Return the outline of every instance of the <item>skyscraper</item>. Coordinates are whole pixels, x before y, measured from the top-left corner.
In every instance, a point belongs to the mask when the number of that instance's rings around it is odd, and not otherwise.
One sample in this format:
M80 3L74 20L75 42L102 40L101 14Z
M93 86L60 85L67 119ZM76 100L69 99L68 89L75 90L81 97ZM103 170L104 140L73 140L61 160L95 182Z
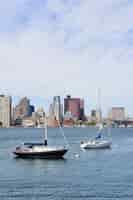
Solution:
M80 120L85 120L84 106L84 99L80 99Z
M52 104L50 104L49 113L48 122L48 126L54 127L58 127L60 122L60 124L62 124L63 118L63 111L61 102L60 97L61 96L55 96L54 95Z
M60 96L54 96L53 99L53 104L51 106L51 112L55 119L61 122L63 117L62 105L61 104Z
M82 100L79 98L71 98L71 97L69 94L64 100L64 114L67 114L65 113L70 112L74 120L78 120L82 118L83 118L84 112L84 102L82 98Z
M33 111L34 113L34 106L30 105L30 101L27 97L23 97L25 98L22 98L17 106L15 107L14 112L14 117L15 121L17 119L23 119L25 117L31 116L32 114Z
M10 127L11 121L11 102L12 104L11 98L10 96L0 95L0 122L2 127L6 127L6 128Z

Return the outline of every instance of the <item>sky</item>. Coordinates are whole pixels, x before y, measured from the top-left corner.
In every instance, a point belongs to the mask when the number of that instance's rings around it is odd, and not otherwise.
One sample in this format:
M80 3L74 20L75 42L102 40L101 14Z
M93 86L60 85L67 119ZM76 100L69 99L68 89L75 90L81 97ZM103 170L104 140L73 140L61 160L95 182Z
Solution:
M86 113L97 106L97 89L101 88L101 105L104 113L113 106L125 106L129 115L133 115L133 26L133 0L104 0L100 1L94 0L37 0L5 0L0 2L0 93L11 94L17 103L18 97L27 96L31 99L32 103L45 106L49 104L53 96L58 95L63 97L67 94L71 94L74 97L80 97L85 99Z

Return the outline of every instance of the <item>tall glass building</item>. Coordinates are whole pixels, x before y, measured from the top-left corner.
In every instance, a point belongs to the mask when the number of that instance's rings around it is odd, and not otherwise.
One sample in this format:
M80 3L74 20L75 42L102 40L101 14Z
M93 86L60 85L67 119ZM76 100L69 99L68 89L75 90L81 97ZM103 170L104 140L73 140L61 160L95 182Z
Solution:
M63 117L63 109L62 108L60 96L54 96L53 99L53 103L52 107L54 116L56 120L61 121L62 121Z

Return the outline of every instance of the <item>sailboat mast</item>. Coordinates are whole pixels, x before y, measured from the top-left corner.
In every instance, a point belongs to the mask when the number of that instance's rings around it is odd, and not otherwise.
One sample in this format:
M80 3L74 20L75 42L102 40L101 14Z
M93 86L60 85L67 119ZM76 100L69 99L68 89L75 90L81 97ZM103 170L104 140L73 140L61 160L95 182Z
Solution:
M44 141L44 145L45 145L49 144L47 142L48 138L47 131L47 120L45 115L45 130Z
M101 92L100 88L98 88L97 95L98 103L97 108L99 116L99 123L102 123L102 116L101 103Z

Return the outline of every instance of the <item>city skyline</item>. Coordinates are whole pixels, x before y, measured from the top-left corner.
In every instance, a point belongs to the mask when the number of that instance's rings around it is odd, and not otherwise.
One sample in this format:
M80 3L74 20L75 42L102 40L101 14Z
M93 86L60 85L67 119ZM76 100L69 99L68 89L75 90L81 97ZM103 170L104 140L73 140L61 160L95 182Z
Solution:
M48 97L50 98L42 97L43 96L39 97L22 96L11 96L12 98L12 106L15 107L20 101L22 99L26 97L27 98L30 100L31 105L33 105L35 106L35 110L36 110L43 107L46 113L49 113L50 104L52 104L54 96ZM97 100L92 104L92 102L89 102L89 104L86 103L88 103L84 98L80 96L76 97L72 95L70 96L73 98L81 98L79 99L84 100L84 107L85 115L90 115L92 110L99 110ZM109 107L106 109L105 109L103 104L101 104L101 108L102 114L103 117L107 117L107 114L108 116L110 110L114 107L114 108L116 107L120 108L123 107L125 108L126 116L131 117L133 117L133 116L130 111L129 111L125 105L113 105L113 104ZM63 114L64 112L64 100L67 96L69 94L67 94L63 96L60 96L61 103L63 106ZM2 94L5 95L7 94Z
M56 0L43 1L39 0L37 2L29 0L19 1L15 0L11 2L7 0L1 2L0 13L0 63L1 81L0 79L1 93L8 93L14 96L25 96L32 97L33 101L39 102L42 96L45 100L57 95L64 96L69 93L73 96L80 96L85 99L87 110L91 107L93 108L97 105L96 88L100 87L102 91L101 101L103 112L113 106L122 106L126 107L130 115L133 115L133 107L132 103L133 99L132 89L133 81L133 71L132 66L133 62L132 55L132 29L133 5L132 1L122 0L116 0L109 1L103 0L102 3L95 0L93 2L74 0L70 1Z
M108 111L108 115L104 116L100 107L97 108L99 109L92 109L91 107L91 112L89 113L85 113L84 100L79 97L72 97L68 95L64 98L64 102L62 104L61 97L59 96L53 96L52 102L53 103L49 102L49 111L47 112L45 108L41 105L38 109L34 104L31 104L31 102L29 98L25 96L25 97L20 98L18 103L14 104L12 100L12 96L7 96L1 93L0 98L0 127L5 127L7 128L11 126L28 127L42 127L44 124L45 118L47 118L49 127L58 127L60 123L64 126L73 126L74 124L78 126L79 124L81 127L81 123L86 123L83 125L95 125L100 122L105 123L106 125L107 121L110 121L112 125L116 125L121 126L121 125L126 127L128 126L132 126L133 122L133 116L131 119L131 116L127 115L127 111L126 111L125 107L113 107L109 110Z

